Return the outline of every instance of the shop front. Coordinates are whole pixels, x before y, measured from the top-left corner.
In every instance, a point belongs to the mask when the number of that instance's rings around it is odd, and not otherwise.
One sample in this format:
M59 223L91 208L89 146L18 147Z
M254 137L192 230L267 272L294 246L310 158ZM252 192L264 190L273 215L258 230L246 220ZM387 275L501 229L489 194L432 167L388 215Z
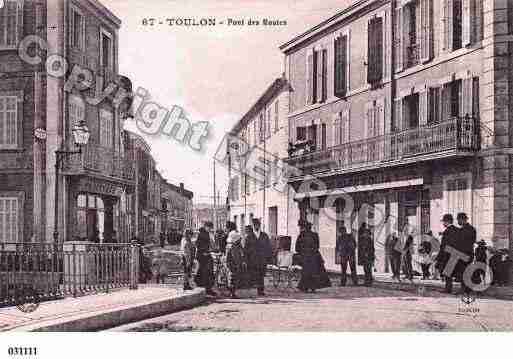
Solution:
M134 190L129 186L123 184L111 182L107 180L91 177L82 177L78 179L71 178L69 183L70 193L68 204L69 208L68 216L69 230L68 232L73 240L86 241L97 243L125 243L129 241L129 238L125 238L131 229L125 227L131 222L127 220L128 215L127 208L123 204L127 203L126 197Z

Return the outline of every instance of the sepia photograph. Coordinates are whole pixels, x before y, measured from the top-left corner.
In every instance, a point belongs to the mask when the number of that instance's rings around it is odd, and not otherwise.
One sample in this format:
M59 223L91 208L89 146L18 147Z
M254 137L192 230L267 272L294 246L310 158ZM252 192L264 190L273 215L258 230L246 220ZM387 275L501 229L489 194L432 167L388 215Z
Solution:
M292 333L299 342L305 333L430 333L511 332L513 326L513 0L69 0L0 0L0 346L6 358L44 358L34 332L67 333L101 333L125 342L144 343L141 332L178 342L192 333L224 333L222 347L242 333ZM29 334L22 343L9 339L20 333Z

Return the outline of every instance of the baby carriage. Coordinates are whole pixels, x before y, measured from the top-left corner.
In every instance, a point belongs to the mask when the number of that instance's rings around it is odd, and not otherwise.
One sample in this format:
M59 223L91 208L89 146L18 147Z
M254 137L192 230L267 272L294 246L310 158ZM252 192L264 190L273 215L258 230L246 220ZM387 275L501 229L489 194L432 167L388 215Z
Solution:
M295 288L300 280L301 272L301 266L293 263L294 253L286 250L280 250L277 254L277 260L275 265L268 265L268 269L272 272L272 282L274 287L278 288L285 285L285 288Z

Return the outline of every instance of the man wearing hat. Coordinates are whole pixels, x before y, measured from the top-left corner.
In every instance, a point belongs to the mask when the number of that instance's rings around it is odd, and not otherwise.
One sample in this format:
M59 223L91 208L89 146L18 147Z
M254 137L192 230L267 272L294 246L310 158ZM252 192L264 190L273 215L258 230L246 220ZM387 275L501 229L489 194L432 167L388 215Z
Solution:
M213 232L213 223L207 220L200 229L196 243L196 259L198 260L199 266L198 271L195 277L195 281L198 287L202 287L206 289L206 295L215 296L217 295L212 289L215 283L215 279L213 265L213 260L211 254L211 232Z
M269 237L266 233L261 230L261 222L257 217L252 220L254 234L256 241L255 240L254 255L255 257L253 261L254 267L248 269L253 271L253 276L254 283L257 287L258 291L258 295L263 296L265 295L265 285L264 281L267 265L269 263L271 263L272 255L272 249Z
M462 288L465 293L469 293L471 290L469 286L472 283L465 283L463 275L467 267L473 262L474 256L474 246L476 242L476 232L475 228L468 223L468 218L466 214L462 212L457 214L457 222L460 227L458 240L455 248L469 257L467 261L459 260L456 269L456 274L457 278L461 281Z
M458 240L459 231L453 224L453 216L450 214L445 214L442 218L442 224L445 228L441 235L442 235L441 240L440 250L436 259L436 267L439 271L445 278L445 289L448 294L452 293L454 270L450 273L446 273L446 267L449 261L450 257L450 252L446 249L449 247L456 248L456 244Z

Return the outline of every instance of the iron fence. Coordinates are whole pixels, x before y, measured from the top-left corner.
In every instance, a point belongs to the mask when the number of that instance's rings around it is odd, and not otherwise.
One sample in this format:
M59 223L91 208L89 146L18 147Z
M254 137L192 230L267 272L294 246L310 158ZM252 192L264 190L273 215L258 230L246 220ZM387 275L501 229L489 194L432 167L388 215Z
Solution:
M109 291L117 288L128 287L136 290L139 266L139 246L135 244L95 244L87 242L66 242L58 245L43 243L0 243L0 305L16 305L27 301L36 300L41 301L68 296L77 296Z

